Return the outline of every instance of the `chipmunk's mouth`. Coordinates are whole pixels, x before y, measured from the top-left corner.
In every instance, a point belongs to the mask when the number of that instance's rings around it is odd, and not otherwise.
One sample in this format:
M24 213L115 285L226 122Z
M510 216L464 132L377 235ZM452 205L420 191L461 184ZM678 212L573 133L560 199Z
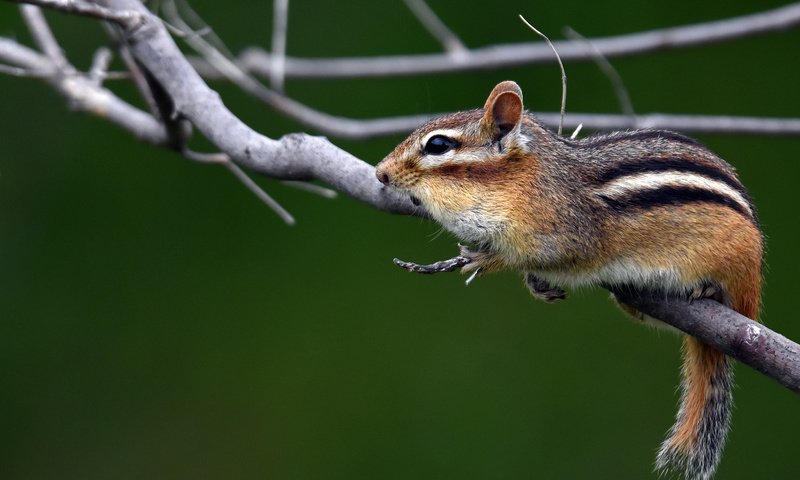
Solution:
M419 198L415 196L410 194L409 196L411 201L413 205L418 206L422 205L421 204L421 202Z

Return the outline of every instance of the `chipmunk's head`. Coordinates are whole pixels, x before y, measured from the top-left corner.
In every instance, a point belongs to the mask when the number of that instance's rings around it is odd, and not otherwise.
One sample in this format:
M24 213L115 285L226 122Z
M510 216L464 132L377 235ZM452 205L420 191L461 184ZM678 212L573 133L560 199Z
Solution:
M487 236L494 236L506 220L506 212L512 203L513 189L518 177L517 171L531 156L525 151L530 139L520 131L524 118L521 88L513 81L504 81L493 89L483 108L451 114L427 122L394 149L376 168L376 176L381 183L408 193L415 204L423 207L438 221L466 241L488 241Z

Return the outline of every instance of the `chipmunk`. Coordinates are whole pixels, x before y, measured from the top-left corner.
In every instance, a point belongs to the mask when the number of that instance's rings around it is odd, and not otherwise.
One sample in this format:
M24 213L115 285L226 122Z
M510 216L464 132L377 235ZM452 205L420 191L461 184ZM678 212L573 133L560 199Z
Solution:
M462 255L470 259L461 272L521 271L532 296L550 302L566 296L560 286L593 284L606 287L656 291L689 299L713 298L751 319L757 319L760 303L763 239L754 207L734 168L696 141L672 131L650 130L621 131L572 141L547 130L531 113L524 111L521 88L514 82L504 81L494 88L482 108L455 113L431 120L402 141L376 168L376 176L383 185L408 193L415 204L460 239L474 245L474 249L462 247ZM683 341L682 394L676 420L657 454L656 469L681 471L687 479L709 479L717 467L728 430L732 400L732 367L726 355L686 334ZM620 307L637 319L654 321L626 304Z

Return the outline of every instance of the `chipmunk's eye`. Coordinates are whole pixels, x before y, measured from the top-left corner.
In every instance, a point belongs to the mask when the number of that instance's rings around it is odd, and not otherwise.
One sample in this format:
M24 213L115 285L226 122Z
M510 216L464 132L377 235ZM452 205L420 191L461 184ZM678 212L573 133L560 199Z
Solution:
M440 155L458 146L458 142L450 138L443 135L435 135L428 140L423 149L424 153L434 155Z

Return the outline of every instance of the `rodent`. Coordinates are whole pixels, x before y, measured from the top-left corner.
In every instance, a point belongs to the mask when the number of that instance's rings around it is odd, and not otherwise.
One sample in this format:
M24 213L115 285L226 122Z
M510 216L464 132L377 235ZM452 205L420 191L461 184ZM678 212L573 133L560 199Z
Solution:
M475 247L461 250L471 261L461 271L488 273L503 270L520 271L533 296L550 302L565 297L562 286L586 285L651 290L690 299L711 297L755 321L760 307L764 243L755 208L733 167L696 141L675 132L656 130L621 131L574 140L552 133L524 109L520 86L507 80L494 88L482 108L455 113L431 120L416 130L375 167L380 183L409 194L413 202L453 234ZM732 365L724 354L686 334L683 341L682 393L676 421L657 453L656 469L673 470L692 480L710 478L718 465L728 430L732 404ZM642 321L648 318L630 306L620 304L623 310Z

